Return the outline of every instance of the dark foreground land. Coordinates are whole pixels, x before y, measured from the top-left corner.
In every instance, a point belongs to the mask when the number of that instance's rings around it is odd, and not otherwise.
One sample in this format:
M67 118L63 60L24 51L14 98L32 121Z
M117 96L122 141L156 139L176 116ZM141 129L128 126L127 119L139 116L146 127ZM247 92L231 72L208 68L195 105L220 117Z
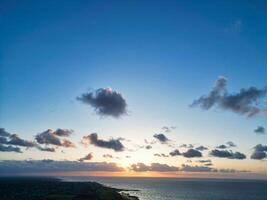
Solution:
M51 178L42 178L8 177L2 177L0 180L0 199L3 200L138 200L137 197L130 196L125 193L119 193L124 191L120 189L110 188L94 182L63 182L57 179Z

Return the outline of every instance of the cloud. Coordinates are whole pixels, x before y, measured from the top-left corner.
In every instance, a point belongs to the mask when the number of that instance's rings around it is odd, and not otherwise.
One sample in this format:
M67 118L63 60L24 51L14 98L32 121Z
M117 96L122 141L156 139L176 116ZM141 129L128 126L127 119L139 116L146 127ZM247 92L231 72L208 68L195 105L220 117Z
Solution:
M98 137L97 133L93 133L87 136L84 136L82 139L82 144L88 145L89 144L95 145L95 146L103 148L112 149L115 151L119 152L120 151L124 151L125 148L123 144L120 142L121 138L115 139L112 138L106 141L101 139L98 139Z
M110 154L104 154L103 157L106 158L110 158L110 159L114 157Z
M220 149L224 149L229 148L225 145L223 144L216 147L216 148Z
M21 149L17 147L14 147L10 145L7 146L0 143L0 152L13 152L22 153Z
M35 147L35 143L31 141L29 141L22 139L16 134L13 134L9 136L10 140L9 140L8 144L17 146L30 147Z
M90 153L85 156L79 159L78 161L82 162L87 160L91 160L93 157L92 153Z
M138 163L136 164L132 164L130 168L132 171L139 172L145 172L149 171L160 172L169 172L178 171L179 169L178 167L172 166L165 164L155 163L151 163L151 165L147 165L143 163Z
M238 33L242 31L242 28L243 24L241 20L239 19L237 20L236 20L232 22L228 25L229 26L225 28L225 32L230 33Z
M163 126L162 129L164 132L169 133L176 129L176 127L174 126Z
M197 166L192 166L183 164L181 168L180 167L180 171L189 172L212 172L213 170L214 169L206 166L199 166L195 165Z
M55 148L47 147L43 147L39 145L35 145L37 146L35 147L41 151L51 152L55 152Z
M169 156L163 153L159 154L160 153L155 153L154 156L159 157L169 157Z
M258 160L262 160L266 158L267 158L267 145L265 146L261 144L259 144L254 147L254 151L251 156L251 159Z
M73 135L73 130L67 129L60 129L60 128L56 130L53 132L54 135L62 137L67 137L71 135L72 133Z
M202 153L200 151L193 149L189 149L181 155L185 156L183 157L189 158L198 157L202 157Z
M213 162L209 159L207 160L199 160L195 162L204 163L208 163Z
M229 141L226 143L228 146L229 147L237 147L237 145L231 141Z
M193 107L198 106L205 110L208 110L215 106L217 106L222 109L231 111L245 116L250 117L254 116L264 111L263 105L259 103L259 100L266 96L267 92L267 87L262 89L258 89L255 87L251 87L247 89L242 89L237 93L229 94L226 87L227 85L227 79L223 77L219 77L215 84L215 85L208 95L205 95L194 101L190 106Z
M51 160L47 162L43 160L29 160L31 161L23 160L3 160L1 161L0 162L0 174L5 175L11 173L11 174L30 173L56 172L61 172L82 171L100 171L115 172L123 171L125 170L121 167L117 166L118 165L114 163L100 162L90 162L68 161L56 161Z
M111 116L117 118L127 113L127 105L126 101L121 94L115 91L110 88L101 88L95 91L82 94L80 97L77 97L78 100L86 104L88 104L94 108L96 113L102 116Z
M182 144L178 147L183 148L194 148L193 144Z
M53 129L49 129L45 131L36 135L35 137L36 141L40 144L52 145L64 147L68 148L71 147L75 147L74 143L66 139L62 139L59 137L65 137L70 135L71 134L67 131L62 130L64 129L58 129L55 131L51 130Z
M168 154L172 155L170 156L177 156L182 155L178 149L176 149L174 150Z
M265 128L263 126L259 126L253 131L257 134L265 134L266 132Z
M212 156L222 158L236 159L241 160L246 159L246 155L242 153L238 152L234 152L226 150L221 150L215 149L211 151L210 154Z
M167 143L169 140L164 134L160 133L158 134L154 134L154 136L153 137L160 141L162 143Z
M15 152L22 153L21 149L19 147L18 149L18 145L20 147L32 148L34 147L41 151L55 152L55 149L53 148L43 147L39 145L33 141L26 140L21 138L16 134L12 134L6 131L5 130L4 128L0 128L0 139L1 151L6 152Z
M0 128L0 136L5 137L9 137L11 134L4 129L5 128Z
M227 141L229 142L226 142L226 145L224 144L218 146L215 148L221 149L225 149L230 148L238 146L231 141Z
M199 151L209 150L208 149L208 148L204 146L201 145L201 146L196 147L195 149Z

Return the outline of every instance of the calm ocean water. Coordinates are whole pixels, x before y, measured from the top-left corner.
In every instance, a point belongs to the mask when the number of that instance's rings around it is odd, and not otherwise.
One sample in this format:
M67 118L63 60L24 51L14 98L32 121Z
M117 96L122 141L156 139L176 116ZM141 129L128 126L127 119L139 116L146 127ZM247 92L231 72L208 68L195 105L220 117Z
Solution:
M111 187L126 189L132 189L140 191L134 191L128 192L131 194L140 198L140 200L267 200L267 181L243 180L229 180L199 179L178 179L156 178L143 178L99 177L60 177L67 181L95 181Z

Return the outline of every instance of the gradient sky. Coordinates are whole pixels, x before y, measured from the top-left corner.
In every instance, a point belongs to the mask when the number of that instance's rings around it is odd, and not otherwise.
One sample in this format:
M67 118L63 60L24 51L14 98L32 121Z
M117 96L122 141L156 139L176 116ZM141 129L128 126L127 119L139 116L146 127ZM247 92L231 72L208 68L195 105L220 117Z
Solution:
M25 150L23 154L0 152L1 160L47 159L62 160L77 160L92 151L94 162L114 162L126 168L133 164L140 162L147 164L160 163L179 167L183 164L201 165L195 161L202 159L211 159L215 169L249 170L256 173L267 174L267 161L250 159L254 146L258 144L267 145L267 134L254 134L254 130L259 126L267 127L266 116L248 117L216 107L206 111L199 108L190 108L189 105L196 99L210 91L219 76L227 77L229 93L237 93L242 88L254 87L261 88L266 87L267 61L266 57L267 47L267 2L262 0L250 1L151 1L147 0L125 1L68 1L58 0L54 1L0 0L0 17L1 58L0 67L0 126L10 133L17 133L22 139L33 140L35 135L51 128L73 129L74 133L70 138L78 148L58 148L56 153L41 152L35 149ZM175 148L183 144L205 145L211 150L217 146L232 141L238 146L232 149L246 154L247 158L243 160L210 157L207 151L203 152L204 158L192 159L192 163L188 163L188 159L181 157L160 158L153 156L154 152L169 154L174 148L157 142L151 150L139 149L134 152L130 151L118 152L90 145L86 148L79 144L82 137L95 131L101 139L117 138L122 137L132 141L121 141L127 148L132 149L139 145L144 145L144 138L152 142L154 133L163 133L170 139ZM90 106L77 101L76 97L91 89L105 88L110 87L121 93L128 103L128 114L119 118L98 116ZM176 126L170 133L164 133L162 126ZM101 156L107 153L119 158L107 160ZM178 148L183 153L186 149Z

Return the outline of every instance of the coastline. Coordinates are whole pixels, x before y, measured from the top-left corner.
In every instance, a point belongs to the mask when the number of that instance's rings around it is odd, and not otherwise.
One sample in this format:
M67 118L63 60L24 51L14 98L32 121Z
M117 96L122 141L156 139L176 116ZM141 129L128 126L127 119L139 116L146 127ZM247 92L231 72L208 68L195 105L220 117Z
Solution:
M127 190L109 187L103 185L96 182L65 182L61 180L56 178L32 177L8 177L2 178L1 176L0 181L0 195L2 200L11 200L15 199L26 200L73 200L71 199L80 200L131 200L139 200L139 198L131 195L126 192L132 190Z

